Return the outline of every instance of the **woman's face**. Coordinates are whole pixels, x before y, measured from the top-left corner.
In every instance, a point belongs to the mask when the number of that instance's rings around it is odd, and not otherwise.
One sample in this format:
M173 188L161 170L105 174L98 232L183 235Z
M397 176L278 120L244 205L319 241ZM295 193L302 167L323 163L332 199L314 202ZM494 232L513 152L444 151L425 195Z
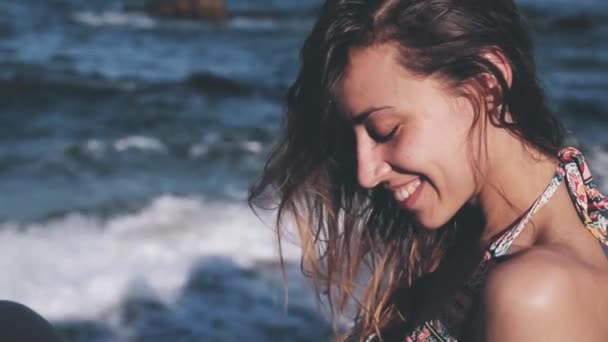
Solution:
M442 81L435 78L417 78L406 71L397 61L397 50L389 44L353 50L350 55L349 65L338 92L338 101L353 126L356 138L358 181L362 187L372 188L378 185L386 187L391 190L400 206L414 214L420 224L430 229L438 228L448 222L464 204L474 196L476 187L468 142L474 117L474 112L470 102L463 97L457 97L442 87Z

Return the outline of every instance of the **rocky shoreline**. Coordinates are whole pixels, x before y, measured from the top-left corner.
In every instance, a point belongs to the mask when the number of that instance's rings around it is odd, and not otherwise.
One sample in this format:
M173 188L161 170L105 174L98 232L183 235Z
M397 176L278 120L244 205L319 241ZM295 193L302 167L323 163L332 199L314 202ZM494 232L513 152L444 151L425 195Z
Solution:
M124 9L127 11L143 11L153 16L160 17L182 19L209 20L214 21L222 21L231 17L230 13L223 0L134 0L125 2Z

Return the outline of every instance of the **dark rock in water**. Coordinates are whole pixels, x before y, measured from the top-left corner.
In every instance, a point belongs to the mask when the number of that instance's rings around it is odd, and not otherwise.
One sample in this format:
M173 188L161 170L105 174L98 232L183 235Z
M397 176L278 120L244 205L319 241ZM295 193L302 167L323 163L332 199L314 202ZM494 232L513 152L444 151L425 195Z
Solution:
M225 20L231 16L223 0L145 0L144 7L145 11L154 16L174 18L194 19L217 20ZM129 9L133 9L135 5L132 0L126 4L125 8Z
M552 29L563 31L580 32L584 32L592 30L595 26L593 18L590 14L585 13L581 13L576 15L563 17L555 20L551 25Z
M170 309L156 299L150 298L128 298L123 304L121 315L121 321L127 325L131 325L155 315L158 316L170 316Z
M38 341L59 342L63 340L57 333L52 325L44 318L31 309L21 304L15 302L0 300L0 341Z

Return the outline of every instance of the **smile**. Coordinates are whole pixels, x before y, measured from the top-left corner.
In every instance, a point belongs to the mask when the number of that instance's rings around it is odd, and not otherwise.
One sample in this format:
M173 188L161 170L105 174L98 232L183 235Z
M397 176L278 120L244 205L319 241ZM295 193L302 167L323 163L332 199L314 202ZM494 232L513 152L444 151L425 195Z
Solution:
M395 189L393 191L395 199L400 202L406 201L411 195L415 193L415 192L420 186L422 182L419 178L399 188Z

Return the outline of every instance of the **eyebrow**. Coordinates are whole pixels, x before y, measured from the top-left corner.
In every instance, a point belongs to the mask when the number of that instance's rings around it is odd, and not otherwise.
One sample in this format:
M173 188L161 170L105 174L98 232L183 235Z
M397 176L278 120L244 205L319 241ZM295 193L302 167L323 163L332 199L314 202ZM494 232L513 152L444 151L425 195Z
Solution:
M360 113L355 115L352 121L356 125L362 124L370 115L378 111L392 108L394 107L388 106L383 106L379 107L371 107Z

